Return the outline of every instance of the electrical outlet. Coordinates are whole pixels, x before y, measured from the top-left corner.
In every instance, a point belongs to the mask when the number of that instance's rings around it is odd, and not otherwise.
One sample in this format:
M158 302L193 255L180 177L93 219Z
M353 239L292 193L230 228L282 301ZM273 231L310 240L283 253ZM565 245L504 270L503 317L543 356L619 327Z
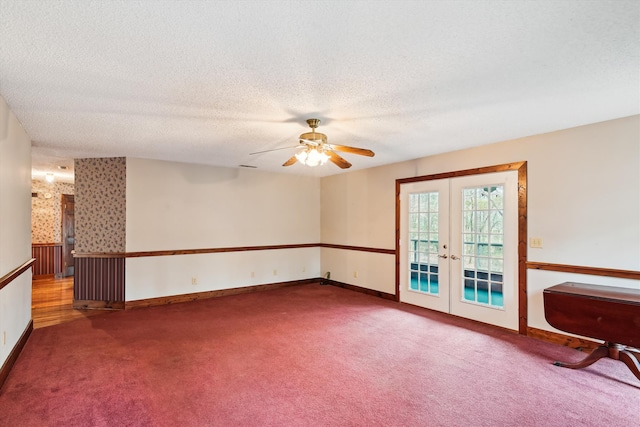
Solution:
M354 278L358 278L358 271L354 271L353 276Z
M196 277L192 277L191 283L193 284L191 285L197 285L198 283L198 281Z
M255 272L252 271L251 274L251 278L255 278Z
M530 240L530 247L533 248L542 248L543 246L542 238L540 237L531 237Z
M277 269L274 269L273 271L273 275L276 276L278 274Z
M303 265L302 270L303 273L306 272L306 266L305 268Z
M3 331L3 335L2 342L3 346L6 345L6 331Z

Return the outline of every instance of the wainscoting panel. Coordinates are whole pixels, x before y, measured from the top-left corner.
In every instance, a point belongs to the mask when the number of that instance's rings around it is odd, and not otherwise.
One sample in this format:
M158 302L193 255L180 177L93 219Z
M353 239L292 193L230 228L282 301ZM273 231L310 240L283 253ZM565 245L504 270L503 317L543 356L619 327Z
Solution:
M121 258L75 258L74 291L74 301L125 302L125 257Z
M60 243L43 243L39 244L32 244L32 258L37 259L33 265L33 276L58 275L62 274L62 247Z

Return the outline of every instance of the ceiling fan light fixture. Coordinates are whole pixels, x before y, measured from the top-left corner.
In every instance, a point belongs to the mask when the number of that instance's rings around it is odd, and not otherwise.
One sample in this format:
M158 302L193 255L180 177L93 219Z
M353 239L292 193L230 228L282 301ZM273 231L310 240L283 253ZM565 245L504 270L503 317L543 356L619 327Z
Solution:
M319 150L315 148L308 148L305 150L301 151L295 155L296 159L302 164L312 167L325 164L329 158L329 157L323 150Z
M314 149L309 150L305 165L313 167L320 165L324 165L328 159L330 157L324 153L325 152L320 150Z
M307 150L302 150L295 154L296 159L300 162L300 163L305 164L306 159L308 155L307 152Z
M348 169L353 165L340 156L336 151L372 157L376 154L372 150L348 146L329 144L326 135L315 131L321 121L318 119L308 119L307 123L311 129L311 132L307 132L300 135L299 140L299 145L296 147L284 147L287 148L297 148L299 151L282 164L283 168L298 163L311 167L323 165L328 161L330 161L342 169ZM250 153L251 154L258 154L283 149L277 148L275 149Z

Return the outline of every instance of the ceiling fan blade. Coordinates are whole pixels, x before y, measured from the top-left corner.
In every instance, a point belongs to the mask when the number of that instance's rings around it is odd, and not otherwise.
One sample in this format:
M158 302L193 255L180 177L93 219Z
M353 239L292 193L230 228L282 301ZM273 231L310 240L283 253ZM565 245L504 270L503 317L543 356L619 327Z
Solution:
M304 144L313 146L317 146L321 144L319 143L321 142L312 140L304 139L300 139L300 143L304 145Z
M334 150L348 153L361 155L370 157L374 157L375 153L373 151L366 149L359 148L347 146L338 145L330 144L331 148Z
M297 159L295 155L293 156L285 162L282 166L289 166L295 164L297 161Z
M269 152L282 150L296 148L300 148L305 146L302 144L300 144L300 145L288 147L284 147L272 149L261 151L249 153L249 155L252 155L265 153Z
M353 165L333 151L325 151L325 153L329 156L329 160L341 168L344 169L350 168Z

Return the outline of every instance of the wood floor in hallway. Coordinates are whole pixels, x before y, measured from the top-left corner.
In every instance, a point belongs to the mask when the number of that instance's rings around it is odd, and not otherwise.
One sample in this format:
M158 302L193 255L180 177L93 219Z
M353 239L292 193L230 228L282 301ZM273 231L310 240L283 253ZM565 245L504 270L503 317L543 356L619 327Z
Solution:
M57 279L52 278L37 278L32 281L32 313L33 325L35 329L63 323L78 319L99 315L103 315L106 312L102 310L77 310L72 308L73 300L73 277Z

